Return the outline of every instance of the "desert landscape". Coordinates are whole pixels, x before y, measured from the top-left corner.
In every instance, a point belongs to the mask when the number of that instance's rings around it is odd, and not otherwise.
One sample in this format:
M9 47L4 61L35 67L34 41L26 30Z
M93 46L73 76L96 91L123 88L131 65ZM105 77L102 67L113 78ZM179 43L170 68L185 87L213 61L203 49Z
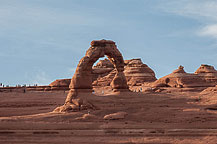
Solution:
M139 58L124 60L114 41L108 40L93 40L89 48L79 62L76 70L72 78L58 79L50 83L50 85L38 86L32 86L0 87L0 143L18 143L23 144L40 143L66 143L85 144L89 143L94 144L106 143L111 144L132 144L136 143L159 144L217 144L217 72L212 65L203 64L193 73L186 73L183 66L181 65L170 74L158 79L157 79L153 70ZM98 59L105 56L106 58L97 62Z

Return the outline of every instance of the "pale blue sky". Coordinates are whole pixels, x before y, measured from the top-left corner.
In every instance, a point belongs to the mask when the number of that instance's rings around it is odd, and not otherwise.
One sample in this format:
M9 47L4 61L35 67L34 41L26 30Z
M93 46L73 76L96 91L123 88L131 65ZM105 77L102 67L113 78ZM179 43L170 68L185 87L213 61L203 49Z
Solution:
M180 65L184 65L186 72L193 72L202 64L210 64L217 67L217 0L0 0L0 57L1 61L0 82L11 85L22 84L48 84L55 79L64 78L71 78L78 62L85 52L89 47L92 40L103 39L107 39L114 40L125 59L140 58L154 70L158 78L166 75L170 73Z

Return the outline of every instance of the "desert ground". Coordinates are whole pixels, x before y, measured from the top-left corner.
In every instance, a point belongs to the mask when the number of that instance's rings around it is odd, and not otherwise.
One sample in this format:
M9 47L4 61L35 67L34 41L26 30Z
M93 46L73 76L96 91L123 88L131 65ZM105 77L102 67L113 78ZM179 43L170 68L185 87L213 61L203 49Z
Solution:
M8 143L25 144L38 143L43 144L50 143L54 144L65 143L87 144L85 143L97 144L101 143L116 144L146 143L151 144L171 144L175 143L182 144L203 144L207 143L212 144L217 144L217 94L215 91L211 92L190 91L184 88L166 88L157 92L132 92L128 91L118 92L112 92L107 89L99 88L95 88L93 93L79 93L79 96L85 97L98 108L91 110L85 110L67 113L63 113L51 112L57 107L63 105L68 91L61 90L55 91L27 91L25 92L16 90L0 92L0 143ZM110 114L117 115L113 117L108 117ZM138 89L138 86L131 89Z

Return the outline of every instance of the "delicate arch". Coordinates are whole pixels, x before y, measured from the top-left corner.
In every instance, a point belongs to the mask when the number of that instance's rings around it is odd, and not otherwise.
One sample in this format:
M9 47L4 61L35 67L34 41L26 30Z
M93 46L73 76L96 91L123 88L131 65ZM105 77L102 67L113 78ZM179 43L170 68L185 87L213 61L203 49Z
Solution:
M124 61L122 56L115 44L115 42L106 40L100 40L98 41L92 41L91 43L91 47L86 51L86 55L82 58L77 66L77 68L73 77L71 81L70 88L71 89L92 89L92 67L95 62L101 57L103 57L106 55L111 62L114 66L117 71L117 75L113 80L111 84L112 88L117 89L126 89L128 88L126 79L123 73L124 69ZM116 80L118 76L118 82L117 84Z
M72 78L69 88L70 88L70 91L67 97L66 102L71 102L72 98L77 96L77 90L88 89L92 89L92 67L95 62L101 57L103 57L106 55L111 62L114 66L117 72L115 76L110 85L114 90L123 89L128 89L127 81L123 72L124 70L124 62L123 57L119 50L117 48L115 44L115 42L108 40L96 40L91 42L91 46L86 52L85 56L80 60L78 65L77 66L75 73Z

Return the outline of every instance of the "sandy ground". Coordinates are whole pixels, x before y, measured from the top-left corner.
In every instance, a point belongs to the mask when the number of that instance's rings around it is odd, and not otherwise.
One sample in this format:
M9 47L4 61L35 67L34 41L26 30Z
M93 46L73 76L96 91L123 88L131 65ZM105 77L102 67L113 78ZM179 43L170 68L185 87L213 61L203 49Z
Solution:
M94 94L81 93L82 97L87 97L93 104L99 108L98 110L83 111L68 113L52 113L53 109L63 104L67 93L63 91L53 92L3 92L0 93L0 143L23 143L27 144L36 143L50 143L54 144L63 143L85 143L96 144L100 143L123 144L139 143L160 144L170 143L191 144L203 144L207 143L212 144L217 144L217 93L211 93L201 94L197 92L176 92L168 93L164 92L156 93L141 93L132 92L110 93L106 93L106 91L96 90ZM126 118L114 120L104 120L103 116L118 112L127 112Z

